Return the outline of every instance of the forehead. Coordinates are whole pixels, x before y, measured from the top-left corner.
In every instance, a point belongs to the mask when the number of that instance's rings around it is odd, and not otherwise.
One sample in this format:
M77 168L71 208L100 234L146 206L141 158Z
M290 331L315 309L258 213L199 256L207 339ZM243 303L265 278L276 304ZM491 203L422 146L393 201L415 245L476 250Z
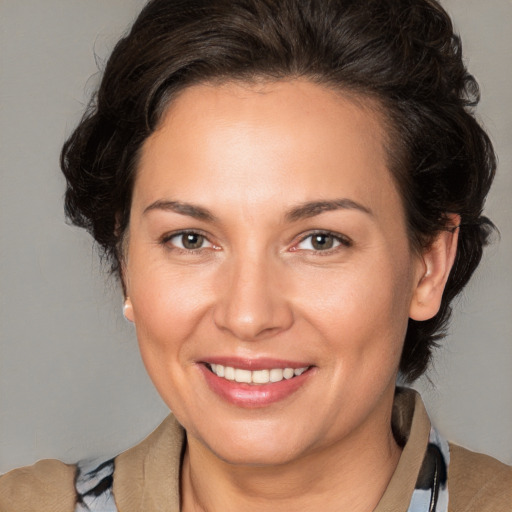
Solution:
M134 193L134 206L137 201L148 202L159 200L162 194L172 197L179 193L179 200L214 204L222 198L227 201L237 197L249 205L264 204L273 193L279 195L285 208L287 201L297 202L332 198L342 195L354 199L367 201L367 206L373 209L389 199L389 193L397 195L387 163L385 123L375 101L338 92L310 82L296 81L256 84L229 83L220 85L204 84L187 88L171 103L158 128L144 143Z

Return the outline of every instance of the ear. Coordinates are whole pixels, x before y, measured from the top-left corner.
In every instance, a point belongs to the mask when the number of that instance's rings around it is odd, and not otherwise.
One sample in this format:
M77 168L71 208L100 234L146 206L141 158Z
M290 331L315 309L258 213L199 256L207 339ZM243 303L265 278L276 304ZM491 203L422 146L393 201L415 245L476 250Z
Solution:
M134 324L134 320L133 309L131 301L129 297L126 297L123 307L123 314L126 319Z
M444 289L454 262L456 254L460 221L460 216L455 214L451 214L447 216L449 220L446 230L441 231L436 237L433 242L425 251L421 256L423 265L422 272L418 280L412 299L409 313L409 317L414 320L421 321L427 320L436 315L439 310Z

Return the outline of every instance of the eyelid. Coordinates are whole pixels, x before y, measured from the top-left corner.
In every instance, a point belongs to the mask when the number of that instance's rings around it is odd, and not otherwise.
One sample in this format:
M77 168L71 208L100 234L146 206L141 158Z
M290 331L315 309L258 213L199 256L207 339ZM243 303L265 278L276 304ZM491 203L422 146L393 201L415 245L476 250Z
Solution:
M219 249L219 247L210 240L210 236L206 233L200 229L183 229L168 233L161 236L159 242L161 245L172 245L172 248L176 250L187 252L187 253L198 252L204 249ZM197 249L188 249L171 244L170 241L174 238L182 236L187 234L191 234L198 235L204 238L206 242L210 245L206 247L201 247Z
M299 235L296 239L292 246L289 250L293 252L301 250L317 253L328 254L335 251L341 246L347 248L353 245L352 239L340 233L327 230L318 229ZM170 241L174 238L189 234L199 235L204 238L209 245L206 247L201 247L197 249L188 249L171 244L173 249L189 253L194 252L198 252L204 249L212 249L219 250L220 247L211 241L211 237L201 229L182 229L162 235L159 240L160 245L169 245ZM300 249L297 246L309 238L317 235L330 236L339 243L333 248L323 250L307 249Z
M353 245L353 241L348 237L340 233L327 230L314 230L303 234L299 236L297 241L293 245L290 249L292 251L296 251L301 250L313 252L319 254L328 254L337 250L341 246L345 248L351 247ZM332 248L324 250L306 249L299 249L297 246L309 238L316 235L330 236L334 238L340 244Z

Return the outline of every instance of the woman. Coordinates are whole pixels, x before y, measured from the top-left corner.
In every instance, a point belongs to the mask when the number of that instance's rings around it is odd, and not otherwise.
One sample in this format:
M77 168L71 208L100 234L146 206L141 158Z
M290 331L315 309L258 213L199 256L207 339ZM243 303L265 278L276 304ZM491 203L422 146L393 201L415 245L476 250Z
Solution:
M480 214L496 168L491 144L468 110L477 103L477 86L462 64L459 43L443 10L433 1L304 2L300 1L150 1L109 60L96 101L62 150L62 167L68 182L65 211L74 223L89 230L106 253L123 284L125 317L135 325L143 360L157 390L174 414L143 443L111 460L72 466L50 461L3 476L0 504L10 510L116 510L419 510L465 510L509 510L511 471L505 465L446 443L431 426L418 395L395 387L397 376L410 383L426 371L432 348L449 319L451 301L462 289L479 263L492 224Z

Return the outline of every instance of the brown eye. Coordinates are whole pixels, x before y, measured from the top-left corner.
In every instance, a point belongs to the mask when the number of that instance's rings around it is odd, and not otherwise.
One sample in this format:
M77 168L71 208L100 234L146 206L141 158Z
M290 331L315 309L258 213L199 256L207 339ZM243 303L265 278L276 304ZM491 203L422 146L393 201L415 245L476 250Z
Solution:
M195 233L186 233L181 236L181 244L184 249L191 250L199 249L204 245L205 237L199 234Z
M213 244L209 241L207 237L197 232L190 231L188 232L180 232L170 236L164 237L163 242L166 245L187 251L197 251L201 249L214 248Z
M333 248L335 243L335 239L332 235L324 234L316 234L311 236L311 243L312 247L316 250L327 250Z
M295 249L317 252L327 251L331 249L335 249L342 246L349 247L352 245L351 241L342 235L339 235L327 232L317 232L304 237L295 247Z

